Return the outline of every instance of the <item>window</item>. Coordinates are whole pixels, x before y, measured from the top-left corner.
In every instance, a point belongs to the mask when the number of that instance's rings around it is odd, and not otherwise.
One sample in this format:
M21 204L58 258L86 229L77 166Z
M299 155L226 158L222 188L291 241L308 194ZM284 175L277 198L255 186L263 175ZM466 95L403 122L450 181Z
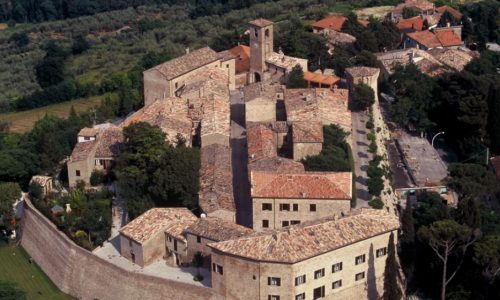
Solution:
M262 223L262 227L265 228L269 228L269 220L263 220Z
M342 262L334 264L332 266L332 273L334 273L338 272L342 270Z
M378 257L385 256L387 253L387 247L382 247L384 248L377 249L376 252L376 257Z
M272 204L270 203L263 203L262 206L262 210L265 211L272 211Z
M172 242L172 237L171 236L167 236L167 240L170 242Z
M310 210L311 212L315 212L316 210L316 204L310 204Z
M314 272L314 278L317 279L323 277L325 275L324 268L317 270Z
M289 221L282 221L282 227L286 227L289 226Z
M364 255L357 256L355 259L355 265L357 265L365 262L365 255L363 254Z
M179 88L178 87L178 83L176 81L175 83L175 89Z
M90 137L84 137L85 142L86 141L89 141L90 139Z
M280 296L278 295L268 295L268 300L280 300Z
M355 280L357 281L363 279L364 279L365 275L365 272L360 272L362 273L357 273L355 276Z
M77 177L80 177L81 175L81 174L80 170L76 170L76 172L75 172Z
M177 240L174 239L174 251L177 251L178 249L177 244Z
M280 211L290 211L290 204L280 204Z
M212 267L213 272L217 273L221 275L223 275L223 267L215 263L214 264L213 262Z
M336 289L341 287L342 285L342 280L339 280L332 283L332 289Z
M298 211L298 204L293 204L293 211Z
M300 293L302 294L299 294L295 296L295 300L305 300L305 293Z
M301 223L301 221L299 220L291 220L290 223L292 225L296 225Z
M197 236L197 243L201 243L201 237L199 236Z
M229 64L226 64L226 68L229 68Z
M278 277L268 277L268 285L273 286L280 286L281 284L281 279Z
M305 274L300 276L299 276L295 278L295 286L297 286L301 284L304 284L306 281L306 276Z
M324 286L320 286L322 287L315 288L313 291L313 298L314 300L322 298L325 296L325 290Z

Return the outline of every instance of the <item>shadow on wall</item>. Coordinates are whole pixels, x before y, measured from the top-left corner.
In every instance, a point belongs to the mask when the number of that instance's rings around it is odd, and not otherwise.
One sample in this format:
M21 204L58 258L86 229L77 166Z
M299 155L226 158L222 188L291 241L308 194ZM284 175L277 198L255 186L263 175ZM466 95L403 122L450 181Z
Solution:
M376 278L374 260L375 260L374 253L373 244L370 244L368 261L367 280L367 291L368 299L371 300L375 300L379 299L379 294L377 290Z

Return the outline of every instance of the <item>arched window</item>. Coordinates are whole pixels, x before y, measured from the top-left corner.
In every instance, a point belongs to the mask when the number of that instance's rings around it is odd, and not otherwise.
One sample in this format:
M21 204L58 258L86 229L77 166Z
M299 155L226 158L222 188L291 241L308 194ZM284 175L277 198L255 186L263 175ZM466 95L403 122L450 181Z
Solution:
M265 32L265 36L268 37L269 37L269 29L266 29Z
M255 82L260 82L261 81L261 77L259 73L255 72L254 75L255 78Z

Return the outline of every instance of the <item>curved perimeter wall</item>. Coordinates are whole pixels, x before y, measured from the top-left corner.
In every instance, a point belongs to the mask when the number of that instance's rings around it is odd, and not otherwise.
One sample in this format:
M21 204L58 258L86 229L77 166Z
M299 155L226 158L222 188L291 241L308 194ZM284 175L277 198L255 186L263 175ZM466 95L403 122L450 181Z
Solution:
M25 201L21 232L21 244L34 260L51 279L60 290L79 299L96 299L105 300L110 299L131 300L142 299L146 300L153 299L173 299L177 300L208 299L223 299L220 295L216 294L211 288L201 287L136 273L132 273L101 259L90 252L78 246L62 232L58 230L54 224L44 216L26 199Z

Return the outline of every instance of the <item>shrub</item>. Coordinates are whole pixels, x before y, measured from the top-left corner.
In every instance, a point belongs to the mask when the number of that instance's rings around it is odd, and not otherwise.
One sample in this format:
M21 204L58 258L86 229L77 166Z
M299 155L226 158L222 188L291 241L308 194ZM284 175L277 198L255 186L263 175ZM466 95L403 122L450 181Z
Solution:
M366 122L366 128L368 129L372 129L374 128L374 124L372 120L370 120Z
M383 201L379 198L376 198L372 200L368 203L372 208L377 209L381 209L385 206L384 205Z
M384 187L384 183L382 178L380 177L372 177L367 180L367 184L369 193L375 196L380 196L380 194Z
M90 180L90 184L93 186L97 186L103 184L105 181L105 174L101 171L95 170L91 173Z
M32 199L41 200L43 196L42 188L39 183L33 182L29 185L29 194Z
M371 141L370 145L369 143L368 152L369 152L373 154L375 154L376 153L378 149L377 144L373 141Z

